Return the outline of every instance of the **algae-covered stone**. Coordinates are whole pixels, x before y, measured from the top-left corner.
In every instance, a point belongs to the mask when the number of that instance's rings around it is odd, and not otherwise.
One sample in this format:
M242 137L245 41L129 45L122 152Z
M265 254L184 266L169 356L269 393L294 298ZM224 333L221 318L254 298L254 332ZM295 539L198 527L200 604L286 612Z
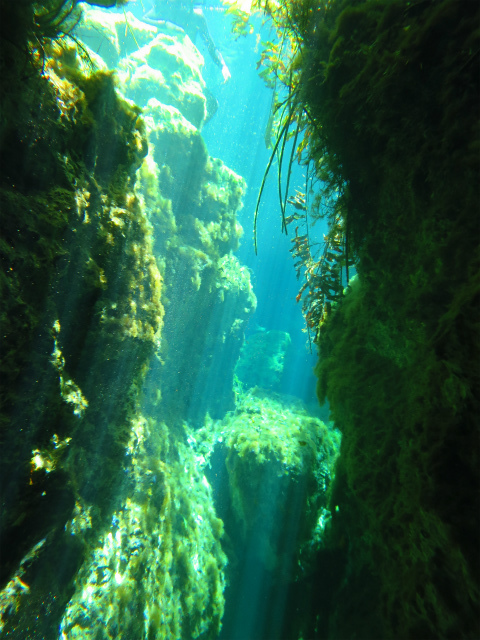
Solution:
M235 410L216 426L217 448L225 460L233 516L225 512L226 531L235 542L236 549L241 558L242 550L248 547L248 554L279 579L291 580L308 570L314 554L322 544L325 526L329 519L327 508L327 490L333 476L333 470L340 443L339 433L307 413L300 401L290 400L254 388L241 398Z
M150 98L144 112L150 148L150 153L158 168L157 177L157 194L151 194L155 197L167 198L171 200L174 210L178 210L178 205L188 213L188 206L192 207L198 199L198 192L201 187L201 183L208 159L208 154L204 141L196 127L184 117L179 109L172 105L161 103L155 98Z
M76 591L66 609L61 625L62 637L72 639L127 638L173 640L218 637L224 607L224 571L226 559L220 544L223 528L222 522L216 516L210 487L196 461L195 453L182 438L167 445L169 428L164 424L138 416L133 428L128 449L129 456L125 485L109 527L99 538L76 578Z
M144 202L153 226L155 249L161 263L168 300L161 352L162 363L154 375L162 379L162 406L172 418L188 415L201 422L206 411L219 418L234 406L233 370L242 342L246 324L256 305L248 271L230 252L237 250L243 230L236 217L246 185L243 179L228 168L220 159L210 158L200 133L177 108L151 97L145 110L145 120L149 143L149 154L140 170L137 192Z
M120 13L113 11L107 11L83 4L81 19L75 27L74 32L76 38L78 38L90 48L101 56L111 70L115 68L121 58L137 50L141 46L153 39L157 33L157 28L139 20L130 12Z
M118 77L126 97L133 99L139 106L144 106L153 97L163 104L175 106L194 127L200 128L206 118L206 99L203 92L205 85L201 72L203 65L203 58L186 34L174 33L176 34L160 33L150 42L122 60L118 66Z
M116 69L119 86L125 96L143 108L152 97L164 104L176 107L197 129L201 127L207 115L207 100L205 96L205 83L202 76L203 57L187 35L179 29L170 29L166 23L160 31L155 27L138 20L130 12L122 14L89 7L84 10L82 19L74 29L75 37L86 45L86 51L93 51L92 60L101 57L111 70Z
M337 541L349 537L348 551L339 588L334 597L334 610L325 611L330 637L435 638L480 637L480 573L478 569L480 459L479 418L479 270L478 177L480 169L478 103L480 87L478 68L480 3L445 0L407 5L403 0L381 0L377 2L333 2L324 5L322 18L305 22L305 34L313 27L322 37L303 60L299 93L305 92L305 107L312 119L310 162L314 162L331 186L349 185L339 190L346 221L349 256L354 254L359 280L321 326L318 397L329 400L332 416L344 436L333 498L340 509L332 524Z
M217 284L222 302L225 297L226 292L230 291L237 292L241 291L250 295L252 305L256 306L255 298L251 282L251 273L249 268L241 264L237 258L232 254L228 254L220 258L218 265L220 269L220 279Z
M238 362L235 369L235 373L241 382L249 388L257 386L267 389L277 389L281 381L286 355L291 342L290 335L286 332L275 330L262 330L250 335L243 343Z
M12 609L0 593L2 624L6 633L25 637L41 617L40 635L53 638L68 595L65 587L81 563L83 543L96 535L122 474L125 453L140 388L150 359L158 344L162 324L161 277L152 252L151 229L144 210L134 192L132 178L145 152L145 137L138 111L117 94L110 72L86 70L75 46L46 46L42 79L29 78L22 98L26 104L8 124L6 134L10 142L10 183L4 182L0 194L3 218L2 263L10 266L1 276L2 298L1 326L6 357L2 359L2 402L0 420L2 426L1 483L8 488L2 507L1 527L2 545L8 546L8 560L2 560L2 585L13 575L22 576L31 590L20 606ZM76 526L83 534L72 538L64 526L78 508L84 511ZM61 573L52 569L59 557L68 557ZM38 609L49 601L48 615ZM41 553L32 552L43 538Z

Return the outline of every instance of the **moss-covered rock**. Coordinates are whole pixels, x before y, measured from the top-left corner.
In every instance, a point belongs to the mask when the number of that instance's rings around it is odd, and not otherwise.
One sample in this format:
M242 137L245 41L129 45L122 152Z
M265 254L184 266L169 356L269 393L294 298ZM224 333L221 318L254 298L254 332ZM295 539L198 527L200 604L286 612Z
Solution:
M151 371L152 380L161 377L163 383L158 394L162 407L171 420L181 420L188 416L202 424L205 411L218 419L234 407L233 371L242 343L246 324L256 305L248 270L241 266L231 252L236 250L243 231L236 218L246 183L220 161L209 156L200 133L175 107L163 104L151 98L144 113L149 143L149 154L139 172L138 192L142 195L154 229L155 253L159 256L166 288L166 311L160 360Z
M261 564L267 572L286 582L303 577L310 571L312 559L323 543L324 530L330 515L327 510L327 491L331 480L340 442L340 433L330 429L318 419L309 415L300 402L276 396L257 388L238 398L236 409L215 426L217 456L225 459L232 512L225 512L226 531L234 542L235 553L241 558L247 553L249 559Z
M172 35L161 33L149 43L123 60L118 68L119 78L125 89L125 94L143 107L152 97L164 104L173 106L179 109L187 120L200 129L206 117L206 100L203 90L205 86L201 73L203 58L187 36L178 34Z
M120 60L126 56L137 51L141 47L149 43L157 35L157 28L139 20L129 10L122 13L114 11L107 11L100 8L84 5L82 7L82 15L74 30L75 37L79 38L91 51L98 52L110 69L116 68Z
M224 606L224 570L226 559L219 541L223 533L223 524L216 516L209 486L185 437L172 441L167 425L138 415L132 430L124 479L119 489L118 505L112 516L111 526L99 537L76 577L76 590L66 609L61 625L61 633L67 638L158 638L176 640L194 638L218 638ZM73 533L79 525L83 514L77 513L69 525Z
M157 347L162 324L161 279L152 251L151 228L135 194L131 178L145 152L145 139L137 111L117 95L109 73L84 70L75 49L52 47L48 49L43 78L33 75L26 85L17 117L11 116L4 133L12 159L8 167L3 159L1 183L2 215L2 331L3 339L1 416L2 430L1 472L5 498L2 504L1 547L9 549L8 562L2 562L2 623L24 635L38 617L42 601L49 602L49 613L38 627L38 637L49 637L57 627L60 611L69 595L68 585L81 556L82 540L69 537L63 530L77 503L94 508L92 518L94 528L104 522L123 467L123 458L130 431L130 420L149 358ZM54 575L52 558L66 557L64 569ZM29 607L19 606L19 595L29 594ZM23 577L29 589L14 588Z
M320 329L319 399L328 398L335 422L344 435L333 500L339 509L333 521L338 540L348 540L347 575L330 618L329 637L385 637L432 638L471 637L479 634L478 512L479 456L479 270L478 187L479 155L478 98L479 7L475 2L460 6L456 1L405 2L335 2L319 10L319 27L304 40L309 54L303 60L302 92L311 118L319 123L311 137L313 158L330 171L329 179L343 186L342 195L350 250L355 252L358 280ZM368 601L356 595L368 584Z
M286 332L274 330L262 330L249 335L242 346L241 354L236 366L235 373L242 384L249 388L257 386L267 389L276 390L280 384L284 368L285 360L291 341L290 335Z

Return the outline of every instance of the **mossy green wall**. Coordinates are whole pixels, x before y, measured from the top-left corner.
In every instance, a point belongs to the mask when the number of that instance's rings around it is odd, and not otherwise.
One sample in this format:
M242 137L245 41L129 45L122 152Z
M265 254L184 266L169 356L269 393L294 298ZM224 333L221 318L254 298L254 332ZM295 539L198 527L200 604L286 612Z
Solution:
M17 55L17 64L4 68L10 84L2 94L3 111L0 192L2 224L1 257L2 268L1 453L2 516L1 546L8 551L2 561L2 627L7 621L23 636L44 601L49 613L38 626L38 637L48 637L58 626L58 615L71 594L71 581L81 557L84 538L66 535L64 527L74 510L89 505L91 530L105 522L123 470L125 450L148 362L158 344L163 319L162 280L152 251L151 228L133 190L132 176L146 153L145 133L137 110L118 97L110 74L82 69L73 49L65 52L46 44L43 76L40 57L35 64L24 50L2 45L2 61ZM28 588L29 611L19 605L27 588L17 588L22 575ZM54 559L63 558L59 571L53 571ZM33 548L37 549L27 562L19 563ZM36 566L27 583L24 571ZM25 76L20 84L19 68L22 62Z
M328 399L335 422L344 435L332 500L337 543L346 553L346 578L328 620L330 638L362 637L421 638L471 637L479 633L478 510L479 462L479 183L479 7L477 3L439 2L336 2L317 32L319 38L303 76L303 95L312 116L322 126L319 147L333 157L331 165L345 182L345 209L349 239L357 259L358 277L321 331L318 392L320 400Z
M48 34L34 39L33 13L23 15L23 46L2 41L1 144L0 200L2 223L0 246L2 305L0 320L2 341L0 415L1 531L0 630L13 637L43 639L61 637L216 638L223 613L225 556L221 548L222 522L216 517L210 488L195 457L184 425L197 378L212 378L210 403L195 407L200 423L207 410L221 414L233 404L233 366L243 338L243 327L256 304L247 270L237 282L241 267L233 254L242 231L235 218L246 185L220 161L209 157L199 131L173 105L155 102L148 113L121 96L119 82L100 59L69 39L53 43ZM198 102L199 126L205 115L200 69L191 70L199 82L191 84ZM11 10L1 15L16 27L21 16ZM168 69L174 77L178 60L174 57ZM217 349L219 335L223 335L224 353ZM202 59L190 42L192 59ZM163 156L168 142L173 142L168 159ZM178 52L184 44L170 37ZM211 310L219 320L209 326ZM173 378L180 362L183 374Z

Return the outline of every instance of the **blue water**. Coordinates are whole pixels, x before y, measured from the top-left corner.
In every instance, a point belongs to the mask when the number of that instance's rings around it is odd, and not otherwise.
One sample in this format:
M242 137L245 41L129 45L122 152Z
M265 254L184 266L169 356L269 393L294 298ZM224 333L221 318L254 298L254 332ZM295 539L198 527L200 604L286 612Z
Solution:
M261 44L257 44L256 35L242 37L235 41L232 37L229 18L220 11L204 10L212 36L219 49L227 50L226 60L233 77L224 85L218 69L210 60L207 52L202 50L201 43L197 43L206 60L204 77L218 99L219 107L215 116L205 126L202 133L211 156L221 158L230 168L244 177L247 183L244 205L238 216L245 232L237 257L253 271L253 283L257 301L257 309L251 321L253 331L257 326L288 332L292 340L290 359L282 380L281 392L293 395L309 403L315 404L315 379L312 371L317 359L313 344L311 354L307 334L302 331L305 327L300 305L295 299L302 283L297 280L290 252L291 237L282 233L277 181L277 163L272 164L262 198L258 219L258 251L255 255L253 239L253 216L262 179L270 157L271 149L267 149L264 137L272 102L272 92L258 75L256 65L261 53ZM304 192L304 169L294 165L289 192L294 193L296 188ZM275 35L264 25L261 29L262 40L272 39ZM317 224L316 233L327 231Z

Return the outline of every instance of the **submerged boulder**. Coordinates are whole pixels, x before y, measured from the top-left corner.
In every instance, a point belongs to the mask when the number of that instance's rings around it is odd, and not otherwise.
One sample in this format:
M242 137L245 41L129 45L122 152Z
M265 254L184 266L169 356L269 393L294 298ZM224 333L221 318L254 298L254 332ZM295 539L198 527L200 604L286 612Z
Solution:
M231 561L242 563L241 558L246 557L258 564L271 576L288 582L306 575L316 554L321 547L330 515L327 509L327 491L334 474L334 466L339 452L340 434L307 412L299 400L278 395L256 388L239 398L236 409L215 425L215 446L211 470L207 475L214 485L217 473L229 489L216 487L223 494L219 514L224 520L227 534L234 544L236 558ZM224 464L226 472L221 471Z
M284 369L285 358L291 343L290 335L286 332L275 330L262 330L248 336L243 343L238 362L236 366L235 373L242 384L249 388L257 386L267 389L275 390L279 387Z
M118 66L118 75L120 83L126 96L142 107L152 98L166 105L170 105L180 110L184 117L196 127L200 129L207 115L206 109L205 84L202 76L203 58L188 36L182 33L175 32L175 34L160 33L150 42L138 50L121 60Z

